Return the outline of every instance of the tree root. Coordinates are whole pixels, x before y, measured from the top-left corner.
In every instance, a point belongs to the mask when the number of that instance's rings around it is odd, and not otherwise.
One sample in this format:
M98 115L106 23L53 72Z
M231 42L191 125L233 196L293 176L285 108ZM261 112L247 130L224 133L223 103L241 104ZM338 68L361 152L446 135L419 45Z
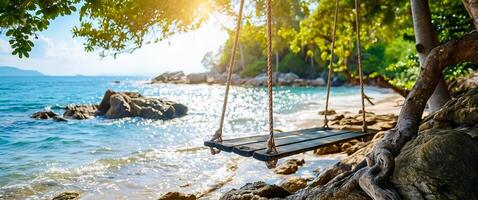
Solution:
M400 199L399 195L389 183L390 178L393 173L395 162L394 158L399 154L403 146L417 134L424 108L428 99L429 99L442 76L442 72L447 66L460 63L465 61L478 62L478 32L475 31L466 35L459 39L448 42L433 49L429 54L417 81L407 98L400 113L397 125L395 128L385 133L385 137L378 143L367 157L367 166L359 171L364 171L360 176L358 180L360 186L372 199L388 199L393 200Z

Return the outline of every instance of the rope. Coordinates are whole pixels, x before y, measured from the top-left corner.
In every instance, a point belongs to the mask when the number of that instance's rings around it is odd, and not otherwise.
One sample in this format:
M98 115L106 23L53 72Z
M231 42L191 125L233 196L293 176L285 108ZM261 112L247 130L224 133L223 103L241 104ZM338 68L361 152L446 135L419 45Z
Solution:
M240 8L237 20L236 30L235 35L230 62L228 67L228 71L226 87L221 116L220 121L219 127L216 131L211 140L212 141L222 142L222 134L224 123L225 115L230 87L232 80L232 76L233 68L235 64L236 53L239 39L239 33L241 28L242 16L243 14L244 0L240 0ZM216 154L220 152L219 150L215 150L212 148L210 148L212 154Z
M366 118L365 104L364 99L365 99L364 88L363 78L362 65L362 59L361 42L361 38L360 27L361 29L360 19L361 15L360 14L360 0L355 0L356 14L356 27L357 41L358 61L358 66L361 91L362 114L362 120L363 118L362 125L362 132L366 133L367 131Z
M333 62L334 52L335 48L336 36L337 20L339 11L339 0L336 0L336 5L334 17L333 32L332 42L331 47L331 56L329 66L327 82L327 87L326 102L325 107L324 124L324 128L328 128L328 110L330 93L331 81L332 72Z
M272 51L272 0L267 0L267 53L268 75L268 96L269 96L268 100L269 122L269 136L267 144L267 153L277 153L277 150L275 146L275 143L273 131L273 87L272 89L273 84ZM272 165L273 163L274 162L269 163Z

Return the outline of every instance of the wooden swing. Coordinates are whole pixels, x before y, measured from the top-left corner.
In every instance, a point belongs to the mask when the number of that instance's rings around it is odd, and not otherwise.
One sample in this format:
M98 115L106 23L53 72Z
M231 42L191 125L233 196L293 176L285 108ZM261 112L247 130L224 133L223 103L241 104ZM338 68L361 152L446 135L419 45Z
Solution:
M273 72L272 67L272 8L271 0L267 0L267 53L268 75L268 93L269 123L269 135L260 135L222 140L222 133L229 91L231 83L233 67L235 63L235 59L241 25L244 4L244 0L241 0L231 58L228 68L228 74L222 112L219 128L215 133L212 139L204 142L204 145L210 148L212 154L216 154L221 151L232 152L245 157L252 157L261 161L265 161L269 168L275 167L278 159L323 147L332 145L346 141L371 136L367 132L365 107L364 102L364 86L363 82L360 35L360 4L359 0L355 0L356 16L356 27L358 63L358 67L360 82L362 113L362 132L347 130L340 130L329 128L327 115L330 92L331 79L336 36L337 21L339 10L339 0L336 0L333 33L331 48L331 57L329 65L327 84L327 90L324 120L324 126L315 128L284 132L274 134L273 129L273 113L272 76Z

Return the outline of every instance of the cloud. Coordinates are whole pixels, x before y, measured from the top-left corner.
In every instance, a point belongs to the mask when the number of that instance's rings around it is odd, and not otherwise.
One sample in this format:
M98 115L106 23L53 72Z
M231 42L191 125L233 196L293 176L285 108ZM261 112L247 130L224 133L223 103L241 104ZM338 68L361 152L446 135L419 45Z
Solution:
M5 40L1 38L0 39L0 53L2 54L6 53L4 54L10 54L12 50L8 42Z
M0 63L36 70L51 75L74 75L78 74L87 75L131 75L154 76L162 72L167 71L182 70L186 72L197 72L206 70L201 63L202 57L209 51L217 51L227 38L227 33L221 29L217 23L210 22L198 30L187 33L175 35L168 40L155 44L146 45L131 54L127 53L118 55L116 59L112 57L100 58L97 52L85 52L82 44L84 39L80 38L72 38L67 33L61 34L55 30L63 27L51 27L50 32L40 34L29 59L20 59L11 55L0 55ZM8 43L4 46L4 42L0 40L0 51L6 51L10 53Z

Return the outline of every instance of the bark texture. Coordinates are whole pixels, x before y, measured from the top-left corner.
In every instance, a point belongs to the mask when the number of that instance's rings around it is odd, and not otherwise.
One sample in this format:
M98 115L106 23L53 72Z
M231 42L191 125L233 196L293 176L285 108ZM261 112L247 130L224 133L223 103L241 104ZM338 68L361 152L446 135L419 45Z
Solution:
M472 19L475 26L475 29L478 29L478 0L462 0L464 6Z
M402 148L412 137L416 136L424 109L426 105L426 101L431 95L439 80L438 77L442 77L442 70L450 65L468 61L478 63L478 33L475 31L457 40L451 41L433 49L424 63L423 68L417 81L404 103L400 113L397 126L393 129L385 133L384 139L375 146L373 150L367 157L367 166L360 170L364 170L363 175L359 177L359 185L368 195L374 199L400 199L400 197L392 187L388 183L390 176L393 172L395 163L394 159L400 152Z
M421 67L423 68L426 59L432 49L439 45L438 37L431 21L431 15L428 0L411 0L411 4L413 21L415 34L416 46ZM433 112L441 108L450 98L445 81L443 79L442 75L439 76L439 82L434 90L434 93L428 101L429 108L431 112Z

